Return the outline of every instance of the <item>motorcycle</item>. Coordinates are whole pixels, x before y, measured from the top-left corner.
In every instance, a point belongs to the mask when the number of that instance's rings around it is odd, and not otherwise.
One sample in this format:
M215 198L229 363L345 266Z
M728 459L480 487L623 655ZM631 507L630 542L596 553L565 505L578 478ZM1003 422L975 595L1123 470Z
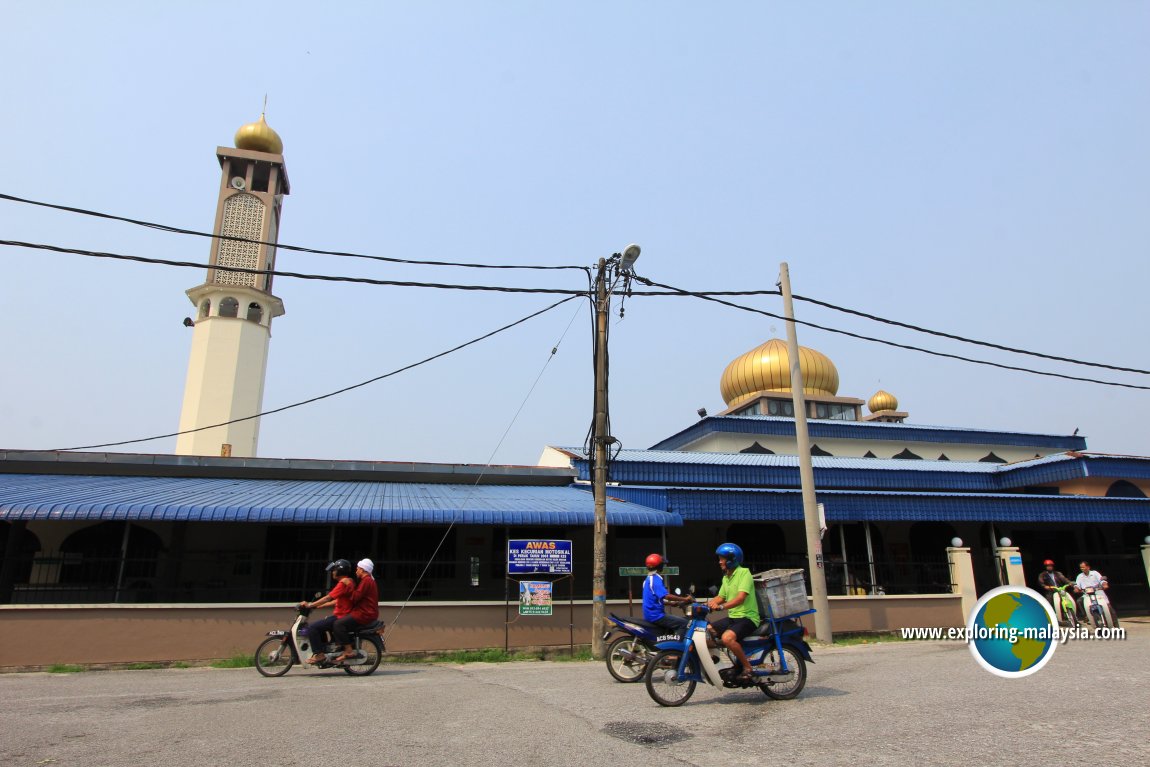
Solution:
M605 642L614 634L618 635L607 645L606 664L609 672L617 681L625 683L638 682L643 678L648 662L655 654L658 642L678 641L682 634L667 629L634 616L619 616L613 613L608 615L607 620L614 625L604 632L603 638Z
M1065 591L1073 584L1064 584L1053 589L1054 593L1053 601L1055 609L1056 615L1061 622L1065 622L1071 628L1076 628L1078 624L1077 613L1077 608L1074 599Z
M278 677L284 675L294 665L315 652L307 634L307 618L313 609L300 605L296 607L297 618L289 629L268 631L266 639L258 646L255 655L255 662L258 673L267 677ZM362 676L370 675L378 668L385 648L382 636L384 622L378 620L371 624L351 633L352 645L356 653L356 657L337 663L336 658L343 654L343 648L331 644L326 648L322 659L313 667L319 669L340 668L349 675Z
M1108 598L1104 593L1093 587L1088 587L1084 590L1083 605L1088 618L1096 628L1110 627L1114 625Z
M698 682L704 681L713 686L731 689L757 687L768 697L779 700L793 699L805 686L807 675L806 664L813 661L801 621L802 616L815 613L813 609L776 619L769 614L754 633L741 641L742 648L752 667L752 679L743 681L739 676L741 668L730 658L733 665L719 669L717 649L708 644L707 616L711 609L704 603L691 605L689 626L681 637L658 642L656 646L658 653L649 661L645 674L645 684L650 697L663 706L680 706L692 696Z

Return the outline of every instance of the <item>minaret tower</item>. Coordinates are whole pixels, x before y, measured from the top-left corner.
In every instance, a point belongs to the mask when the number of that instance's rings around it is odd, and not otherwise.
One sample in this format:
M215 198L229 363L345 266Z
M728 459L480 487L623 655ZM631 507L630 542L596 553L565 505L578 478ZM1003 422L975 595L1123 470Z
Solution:
M221 171L218 203L209 266L205 283L186 291L197 310L179 428L181 432L252 416L261 411L272 318L285 314L282 301L272 294L272 274L220 270L220 266L270 271L274 269L282 200L289 192L282 141L262 115L258 121L241 127L235 135L235 148L217 147ZM251 457L257 453L259 419L253 419L178 436L176 454ZM228 240L229 236L263 243Z

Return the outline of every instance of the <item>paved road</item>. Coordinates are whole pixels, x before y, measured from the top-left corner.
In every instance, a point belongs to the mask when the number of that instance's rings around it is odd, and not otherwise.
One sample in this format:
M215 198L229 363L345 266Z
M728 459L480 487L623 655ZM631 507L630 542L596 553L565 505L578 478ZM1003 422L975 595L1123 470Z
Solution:
M584 765L592 763L699 765L843 765L1091 763L1141 765L1150 761L1146 713L1150 708L1150 624L1129 622L1126 642L1068 643L1033 677L1008 681L979 669L964 645L928 641L818 650L807 689L796 701L770 701L756 691L724 693L702 686L682 709L663 709L651 701L642 685L620 685L597 663L536 663L446 665L388 665L367 679L294 668L282 679L263 679L251 668L0 675L0 765L327 765ZM1069 728L1071 719L1091 724Z

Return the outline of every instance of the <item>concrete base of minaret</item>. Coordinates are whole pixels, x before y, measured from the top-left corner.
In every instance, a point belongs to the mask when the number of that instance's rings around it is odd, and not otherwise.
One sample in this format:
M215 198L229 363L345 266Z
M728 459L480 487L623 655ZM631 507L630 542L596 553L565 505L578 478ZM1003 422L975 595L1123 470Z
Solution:
M203 285L188 291L188 297L202 310L195 322L179 430L183 431L204 426L212 427L178 436L175 453L182 455L253 457L257 454L259 418L252 418L223 426L214 426L255 415L261 411L272 318L284 313L281 300L261 291L238 286Z

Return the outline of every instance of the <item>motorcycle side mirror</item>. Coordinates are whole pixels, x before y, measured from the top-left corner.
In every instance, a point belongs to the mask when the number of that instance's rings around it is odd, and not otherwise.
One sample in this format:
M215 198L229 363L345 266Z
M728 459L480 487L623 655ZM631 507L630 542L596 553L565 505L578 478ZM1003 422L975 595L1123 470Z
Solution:
M682 593L680 588L675 588L674 593L677 595L681 595Z
M318 591L314 593L313 601L321 598L322 597L322 593Z
M713 597L718 595L719 588L713 585L708 588L708 593Z

